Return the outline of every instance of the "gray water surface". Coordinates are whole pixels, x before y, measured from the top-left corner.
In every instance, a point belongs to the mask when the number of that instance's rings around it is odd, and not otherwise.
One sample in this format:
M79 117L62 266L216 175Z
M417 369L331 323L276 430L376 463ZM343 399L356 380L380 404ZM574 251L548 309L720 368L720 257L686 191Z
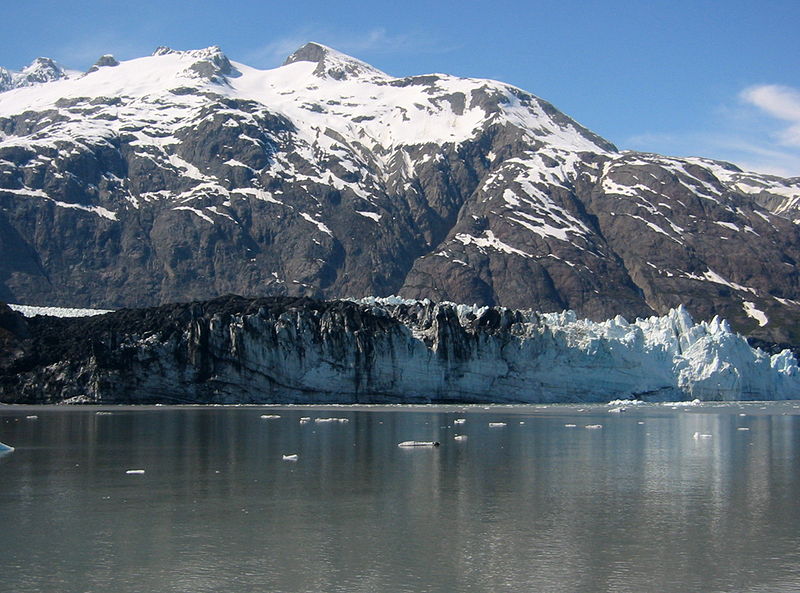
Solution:
M42 408L0 407L0 440L17 449L0 457L0 591L17 592L442 592L795 592L800 590L800 405L793 403L706 405L688 408L650 405L610 414L608 406L293 408L102 408ZM396 445L405 440L438 440L441 447L404 449ZM320 417L346 418L348 422L314 423ZM456 433L469 436L463 443L452 439ZM298 454L298 461L283 461L287 454Z

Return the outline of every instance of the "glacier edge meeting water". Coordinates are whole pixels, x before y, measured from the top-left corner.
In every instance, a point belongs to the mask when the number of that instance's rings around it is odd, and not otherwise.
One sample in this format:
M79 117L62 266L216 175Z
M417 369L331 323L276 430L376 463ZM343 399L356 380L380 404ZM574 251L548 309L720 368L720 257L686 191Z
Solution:
M723 319L696 323L682 306L665 315L630 322L619 316L601 323L578 319L574 312L547 313L390 298L369 298L356 301L320 301L282 297L251 299L230 296L209 301L116 312L87 318L52 320L37 318L22 320L43 336L53 335L40 347L34 344L20 360L23 371L1 382L4 401L11 403L48 403L67 400L76 403L293 403L514 402L523 403L609 401L613 399L670 400L763 400L794 399L800 391L800 369L790 350L771 355L750 346L744 337L733 332ZM38 353L46 348L48 359Z

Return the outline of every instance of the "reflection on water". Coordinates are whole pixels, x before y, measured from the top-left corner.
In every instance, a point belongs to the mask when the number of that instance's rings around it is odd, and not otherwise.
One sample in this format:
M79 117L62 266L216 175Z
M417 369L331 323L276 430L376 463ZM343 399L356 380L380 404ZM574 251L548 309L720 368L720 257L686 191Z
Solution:
M31 409L0 407L0 439L18 450L0 458L0 590L20 593L38 591L133 592L152 591L487 592L800 591L800 509L799 410L790 404L709 406L689 410L650 406L610 415L604 406L479 408L269 409L281 418L262 419L265 408L124 408L98 415L95 409L37 408L38 419L27 419ZM405 440L440 440L439 448L397 448ZM350 422L300 423L303 417L344 417ZM297 462L283 461L284 454L298 454ZM603 429L587 430L586 424L603 424Z

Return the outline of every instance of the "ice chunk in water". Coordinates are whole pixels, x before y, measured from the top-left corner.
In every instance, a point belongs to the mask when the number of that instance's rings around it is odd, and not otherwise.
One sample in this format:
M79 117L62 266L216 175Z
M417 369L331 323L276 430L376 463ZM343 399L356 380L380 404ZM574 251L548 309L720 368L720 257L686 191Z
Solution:
M5 453L9 452L14 451L14 447L12 447L1 442L0 443L0 453Z
M441 444L437 441L404 441L400 443L399 442L398 447L408 448L411 447L437 447Z

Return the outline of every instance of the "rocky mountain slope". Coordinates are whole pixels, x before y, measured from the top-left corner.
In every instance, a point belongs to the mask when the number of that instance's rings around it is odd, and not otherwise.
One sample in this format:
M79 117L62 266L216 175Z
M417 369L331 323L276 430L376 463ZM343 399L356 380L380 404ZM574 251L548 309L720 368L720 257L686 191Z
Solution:
M324 302L305 298L279 297L256 299L224 297L210 301L122 311L87 318L24 317L0 304L0 403L244 403L551 402L608 401L619 398L653 401L702 400L763 400L792 398L800 389L800 368L789 350L771 356L754 348L717 318L708 323L695 324L684 307L631 324L620 317L601 323L578 320L572 312L541 314L498 308L446 304L390 298Z
M352 297L389 294L548 311L572 310L591 319L660 315L683 303L697 319L727 318L736 330L773 342L800 343L800 240L794 220L799 219L800 181L748 173L724 162L621 151L536 96L500 82L435 74L398 78L313 42L293 53L282 67L263 71L230 61L217 47L193 51L156 50L153 56L122 62L106 55L86 74L62 72L38 82L6 73L0 111L0 300L30 304L113 308L211 297L222 294Z

